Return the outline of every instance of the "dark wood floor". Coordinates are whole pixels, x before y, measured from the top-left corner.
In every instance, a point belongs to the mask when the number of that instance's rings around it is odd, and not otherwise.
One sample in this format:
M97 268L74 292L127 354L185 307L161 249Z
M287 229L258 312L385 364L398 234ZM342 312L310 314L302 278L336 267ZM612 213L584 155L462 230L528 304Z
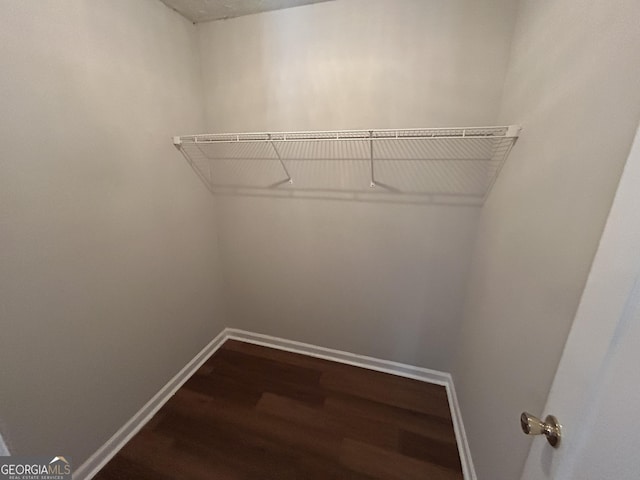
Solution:
M445 387L231 340L220 348L158 413L103 469L95 478L101 480L130 479L240 480L275 479L325 480L338 479L450 480L463 478L446 395Z

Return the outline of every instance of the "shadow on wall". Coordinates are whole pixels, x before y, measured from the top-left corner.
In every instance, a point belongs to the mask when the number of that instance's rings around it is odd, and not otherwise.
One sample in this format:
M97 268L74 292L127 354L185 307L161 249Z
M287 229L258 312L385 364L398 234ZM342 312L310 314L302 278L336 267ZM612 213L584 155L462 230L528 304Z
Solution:
M446 195L440 194L428 194L416 195L392 193L374 193L360 192L328 191L318 190L314 191L298 189L276 190L239 188L232 187L216 190L215 195L230 196L288 198L297 198L315 200L326 200L371 203L382 203L412 205L421 205L473 207L481 207L483 203L483 197Z

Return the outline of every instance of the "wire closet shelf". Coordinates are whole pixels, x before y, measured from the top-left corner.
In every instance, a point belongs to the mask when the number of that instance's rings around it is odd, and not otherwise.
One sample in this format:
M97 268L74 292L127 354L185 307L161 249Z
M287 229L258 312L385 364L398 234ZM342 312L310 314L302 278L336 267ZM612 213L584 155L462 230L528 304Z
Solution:
M173 142L209 190L215 194L258 195L331 198L370 201L385 201L482 205L495 181L520 132L519 126L501 126L497 127L403 129L217 134L190 135L174 137Z

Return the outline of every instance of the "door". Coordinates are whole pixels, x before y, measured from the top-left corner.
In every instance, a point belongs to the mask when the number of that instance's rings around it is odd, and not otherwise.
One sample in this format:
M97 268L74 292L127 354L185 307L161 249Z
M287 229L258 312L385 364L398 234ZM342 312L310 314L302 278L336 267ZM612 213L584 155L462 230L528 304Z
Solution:
M562 438L559 448L553 450L542 437L534 439L520 480L558 479L563 480L615 479L620 480L640 478L640 129L632 147L586 284L585 289L543 412L530 412L543 416L554 414L562 425Z

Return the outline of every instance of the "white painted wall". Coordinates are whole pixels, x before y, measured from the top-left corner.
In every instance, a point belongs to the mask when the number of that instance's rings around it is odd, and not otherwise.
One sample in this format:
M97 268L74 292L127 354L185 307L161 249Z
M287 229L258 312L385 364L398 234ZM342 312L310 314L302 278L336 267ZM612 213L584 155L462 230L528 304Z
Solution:
M204 78L208 130L218 132L418 127L493 125L498 112L515 12L514 0L393 0L340 0L198 25Z
M515 7L511 0L474 1L343 0L198 25L202 59L209 131L301 130L494 124L505 71ZM454 335L460 317L468 266L479 209L468 207L393 205L324 200L229 197L220 202L220 245L231 326L447 371Z
M14 455L54 453L71 456L76 467L99 447L224 327L217 297L218 274L213 201L170 143L175 132L203 130L200 75L194 26L156 0L79 0L75 2L4 0L0 17L0 106L0 142L3 146L0 173L0 417L4 439Z
M237 197L220 199L220 246L225 268L226 297L232 326L362 354L445 370L454 338L467 271L468 259L476 224L477 209L468 207L435 207L269 198L261 199Z
M570 327L640 115L640 3L635 0L617 1L614 9L607 1L550 0L523 0L520 4L500 120L522 124L525 130L483 209L454 370L454 378L479 479L518 479L531 441L520 432L518 417L523 409L540 415Z

